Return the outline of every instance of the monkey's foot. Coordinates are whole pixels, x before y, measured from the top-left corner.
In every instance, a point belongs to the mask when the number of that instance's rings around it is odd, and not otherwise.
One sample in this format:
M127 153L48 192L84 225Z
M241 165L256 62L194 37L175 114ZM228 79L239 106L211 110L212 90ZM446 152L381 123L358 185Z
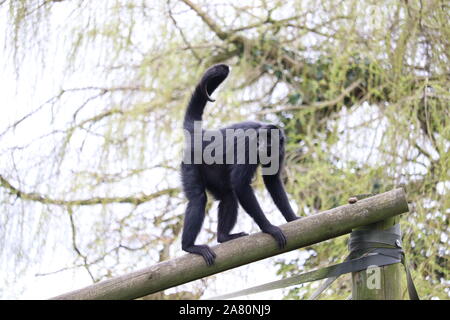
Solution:
M184 251L202 256L207 264L209 266L213 264L216 257L216 255L213 250L206 245L195 245L185 248L183 248Z
M227 235L223 234L219 234L218 237L217 241L220 243L226 242L231 240L245 236L249 235L248 234L244 232L240 232L240 233L229 234Z

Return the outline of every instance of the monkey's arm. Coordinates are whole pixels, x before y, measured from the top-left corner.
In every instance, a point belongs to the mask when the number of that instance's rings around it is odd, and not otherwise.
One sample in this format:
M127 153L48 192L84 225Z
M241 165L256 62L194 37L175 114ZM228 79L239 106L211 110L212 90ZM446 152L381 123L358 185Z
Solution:
M278 243L279 247L282 248L286 245L287 241L285 236L279 227L272 225L268 219L265 216L254 194L252 187L248 184L241 184L235 189L238 199L240 203L244 209L254 220L258 225L262 231L271 235L275 238Z
M289 203L288 198L279 174L273 175L263 175L263 179L266 187L270 194L275 204L288 222L295 220L300 218L296 216Z

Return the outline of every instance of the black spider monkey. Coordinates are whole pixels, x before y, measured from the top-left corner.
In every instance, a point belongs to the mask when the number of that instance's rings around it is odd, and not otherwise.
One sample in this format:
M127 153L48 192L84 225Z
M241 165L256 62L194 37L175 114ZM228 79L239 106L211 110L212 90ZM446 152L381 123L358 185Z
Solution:
M239 203L254 220L263 232L270 234L275 238L280 248L285 247L287 240L280 228L271 224L264 214L255 196L251 185L251 181L259 164L225 164L187 163L183 161L181 170L183 189L188 201L184 222L182 241L182 250L203 256L208 265L213 265L216 255L207 245L195 245L195 241L201 229L205 214L205 207L207 200L206 189L220 202L218 209L218 224L217 239L219 243L225 242L248 234L243 232L231 234L231 231L236 223ZM229 74L229 67L223 63L213 66L207 70L196 87L187 108L184 121L184 130L191 135L194 131L194 121L202 121L202 115L207 101L214 101L210 96ZM276 205L288 222L299 218L294 213L290 205L280 177L280 173L284 157L284 135L281 130L274 125L248 121L235 124L218 131L224 133L226 129L254 129L259 134L261 129L276 129L280 130L279 141L279 169L275 174L263 175L265 185ZM193 146L192 142L186 145L185 153L193 154ZM202 150L210 143L202 141ZM267 146L270 150L271 145L269 136ZM202 136L208 131L201 130ZM223 151L225 156L227 147Z

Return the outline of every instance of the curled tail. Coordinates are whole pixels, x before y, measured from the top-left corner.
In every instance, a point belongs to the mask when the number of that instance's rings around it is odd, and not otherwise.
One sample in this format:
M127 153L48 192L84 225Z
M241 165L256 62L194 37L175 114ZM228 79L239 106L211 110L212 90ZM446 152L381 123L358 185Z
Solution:
M210 96L214 91L225 79L229 73L229 67L224 64L218 64L207 69L199 83L197 85L188 105L185 116L183 128L191 132L193 131L194 125L194 121L201 121L202 119L203 111L208 100L209 101L214 101Z

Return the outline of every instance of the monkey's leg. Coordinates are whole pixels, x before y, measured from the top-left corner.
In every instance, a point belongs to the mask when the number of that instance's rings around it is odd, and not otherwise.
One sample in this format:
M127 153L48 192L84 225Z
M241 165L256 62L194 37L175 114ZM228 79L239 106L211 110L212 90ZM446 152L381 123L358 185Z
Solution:
M218 211L218 228L217 239L219 243L221 243L244 236L249 235L243 232L231 234L230 233L236 223L237 219L238 209L238 203L236 197L230 189L230 194L224 197L220 201Z
M205 208L207 199L205 192L198 194L194 195L190 195L189 200L186 211L185 216L183 228L182 243L182 248L184 251L196 254L203 256L203 257L208 265L212 265L216 256L214 252L206 245L196 245L194 244L202 226L205 215Z
M263 175L263 179L266 187L270 194L275 204L288 222L299 219L301 217L296 216L289 203L288 198L279 175L278 173L274 175Z

